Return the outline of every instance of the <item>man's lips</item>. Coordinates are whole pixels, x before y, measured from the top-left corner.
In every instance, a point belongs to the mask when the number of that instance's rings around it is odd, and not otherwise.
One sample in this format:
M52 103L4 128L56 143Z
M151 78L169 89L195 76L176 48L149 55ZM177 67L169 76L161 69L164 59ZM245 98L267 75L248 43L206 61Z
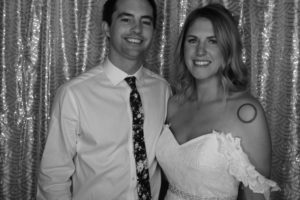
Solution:
M126 37L125 39L128 43L135 44L140 44L144 41L143 40L138 38Z

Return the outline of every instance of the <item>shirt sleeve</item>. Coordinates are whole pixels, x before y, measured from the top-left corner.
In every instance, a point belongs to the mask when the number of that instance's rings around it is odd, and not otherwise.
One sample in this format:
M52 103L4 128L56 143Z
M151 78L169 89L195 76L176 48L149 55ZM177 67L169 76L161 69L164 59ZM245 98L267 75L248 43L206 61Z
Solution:
M48 133L48 135L41 162L38 183L37 200L43 200L45 199L50 200L55 199L64 200L71 199L71 177L75 170L75 167L73 162L73 158L76 152L76 137L78 128L78 112L75 99L74 97L68 88L60 88L56 96L54 101Z

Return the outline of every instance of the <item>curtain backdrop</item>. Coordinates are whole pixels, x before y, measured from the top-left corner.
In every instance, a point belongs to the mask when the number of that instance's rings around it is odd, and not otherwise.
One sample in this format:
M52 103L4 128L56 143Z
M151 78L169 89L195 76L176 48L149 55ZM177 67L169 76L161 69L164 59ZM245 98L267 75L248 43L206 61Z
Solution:
M39 164L46 140L52 101L57 87L72 78L102 62L107 53L107 42L101 30L101 14L104 0L0 0L0 98L0 200L33 200L35 197ZM244 60L251 73L251 93L257 97L265 109L270 128L273 148L272 153L272 179L278 182L281 188L280 192L273 193L272 200L300 200L300 128L300 77L299 64L300 8L299 0L225 0L219 1L232 11L238 20L244 46ZM147 59L146 66L171 81L175 66L173 62L173 52L177 37L187 14L195 7L207 4L209 0L157 0L158 8L158 24L153 43Z

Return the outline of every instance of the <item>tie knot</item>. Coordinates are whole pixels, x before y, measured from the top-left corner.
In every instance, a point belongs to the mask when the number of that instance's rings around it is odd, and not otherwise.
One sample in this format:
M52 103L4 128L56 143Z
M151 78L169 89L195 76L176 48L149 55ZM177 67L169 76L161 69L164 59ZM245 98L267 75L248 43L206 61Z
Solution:
M129 76L131 77L127 77L124 79L131 88L133 90L137 89L136 88L136 85L135 80L136 82L136 77L134 76Z

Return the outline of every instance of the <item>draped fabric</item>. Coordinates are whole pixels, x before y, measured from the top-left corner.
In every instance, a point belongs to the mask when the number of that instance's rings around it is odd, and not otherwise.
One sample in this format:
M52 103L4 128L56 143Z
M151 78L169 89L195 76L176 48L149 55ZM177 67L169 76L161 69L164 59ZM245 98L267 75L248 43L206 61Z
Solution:
M107 42L101 30L101 16L104 0L0 0L0 113L0 200L30 200L35 199L38 169L41 157L46 140L52 101L56 90L60 85L101 62L107 54ZM244 61L251 73L251 93L257 97L264 107L269 124L272 141L272 171L271 178L280 184L281 191L272 194L272 200L293 200L300 199L300 127L300 70L299 56L300 18L300 0L220 0L220 2L232 11L238 21L244 47L243 54ZM173 79L173 72L175 67L173 53L178 35L186 16L193 8L207 4L210 0L157 0L158 14L157 28L152 45L146 60L146 67L163 76L169 81Z

